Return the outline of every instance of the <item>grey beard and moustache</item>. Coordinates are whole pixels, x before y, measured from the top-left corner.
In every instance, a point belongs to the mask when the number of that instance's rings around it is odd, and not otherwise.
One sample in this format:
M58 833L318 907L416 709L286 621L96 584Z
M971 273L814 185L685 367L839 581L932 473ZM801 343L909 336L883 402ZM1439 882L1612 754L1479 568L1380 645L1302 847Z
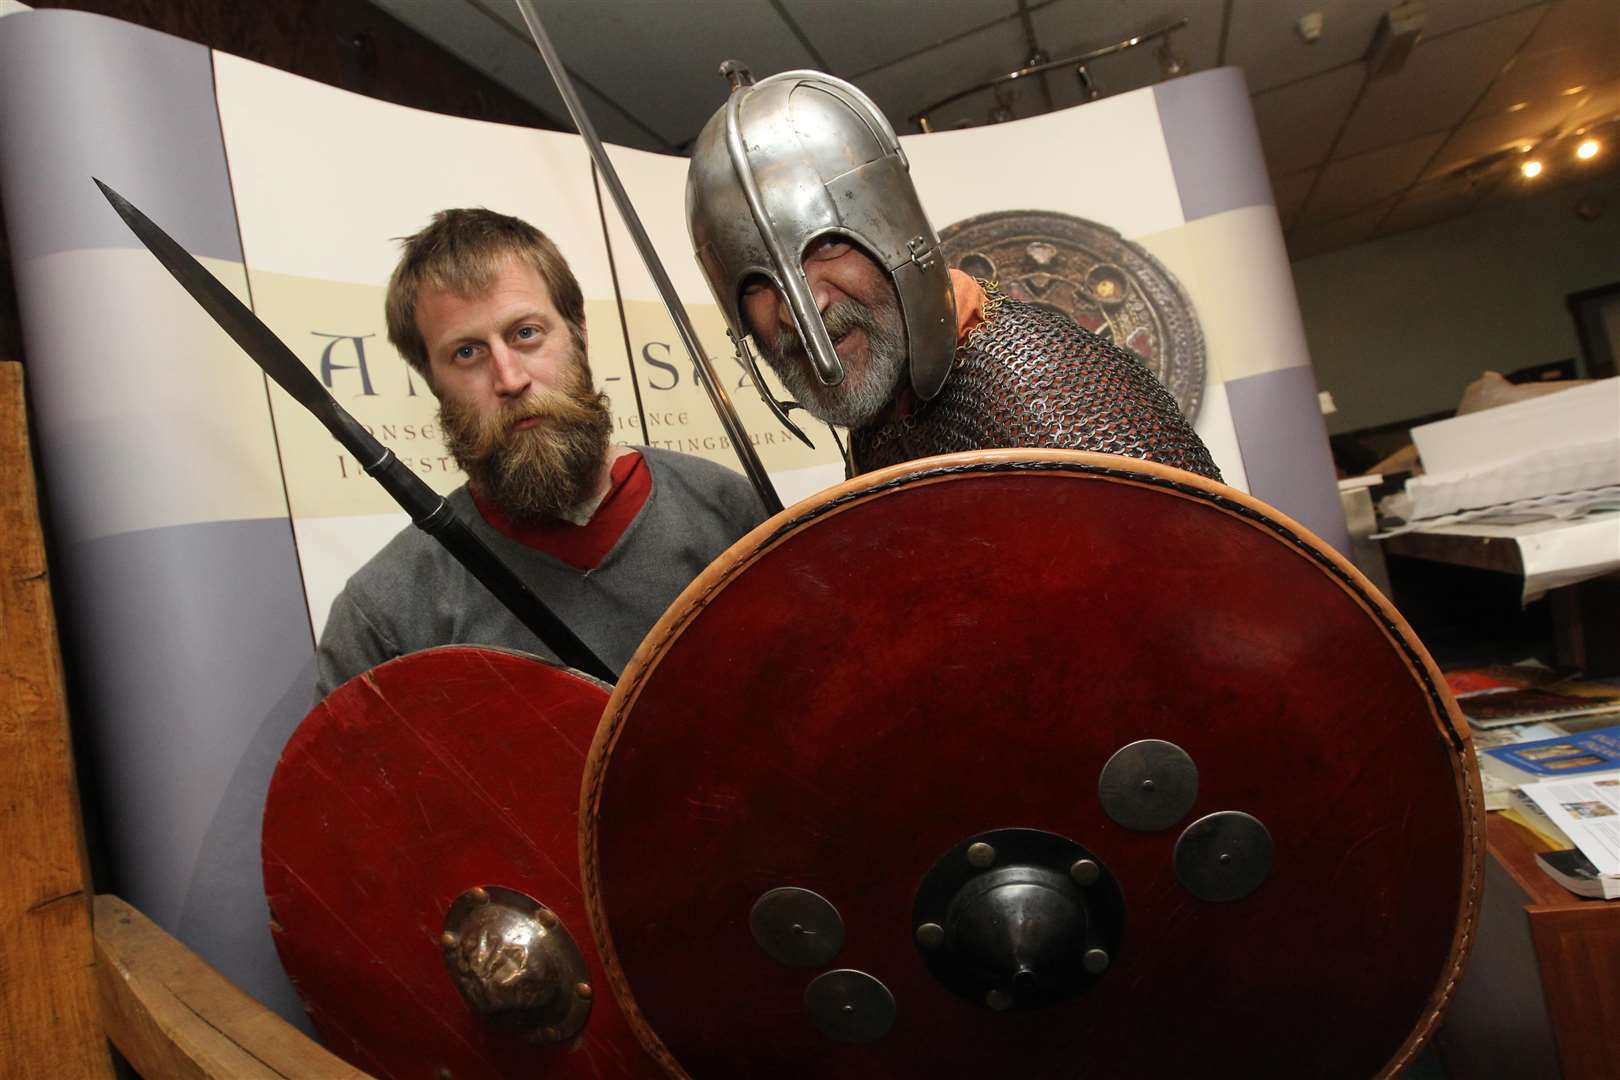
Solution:
M756 335L765 359L780 378L789 394L814 416L828 424L854 428L870 423L893 400L907 363L906 342L896 303L875 311L852 299L830 305L821 315L831 342L858 328L866 332L868 345L866 362L858 371L846 363L844 381L835 386L824 386L817 377L797 329L784 328L773 341Z
M562 388L539 388L491 416L457 403L441 400L439 414L448 449L468 476L474 489L515 520L529 523L565 519L592 497L606 459L613 423L606 393L594 393L582 358L573 365L573 375ZM514 432L510 425L531 417L541 421L535 427Z

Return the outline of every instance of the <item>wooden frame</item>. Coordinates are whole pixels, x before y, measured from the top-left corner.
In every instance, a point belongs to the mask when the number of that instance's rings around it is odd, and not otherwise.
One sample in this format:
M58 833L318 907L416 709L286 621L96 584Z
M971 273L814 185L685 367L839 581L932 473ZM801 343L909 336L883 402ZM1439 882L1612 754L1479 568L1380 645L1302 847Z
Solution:
M6 854L0 886L0 1065L7 1080L113 1080L109 1039L147 1080L272 1080L294 1076L314 1080L365 1080L367 1076L329 1053L240 990L132 907L113 896L96 896L92 909L60 661L27 429L21 364L0 361L0 641L0 850Z

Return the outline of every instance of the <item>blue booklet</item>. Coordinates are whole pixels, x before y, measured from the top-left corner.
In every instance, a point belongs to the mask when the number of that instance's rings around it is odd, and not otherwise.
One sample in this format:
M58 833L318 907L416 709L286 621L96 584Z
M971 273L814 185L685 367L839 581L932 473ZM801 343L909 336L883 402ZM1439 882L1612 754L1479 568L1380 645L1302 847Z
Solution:
M1575 734L1513 744L1490 749L1485 752L1518 769L1538 775L1552 777L1599 771L1620 769L1620 724Z

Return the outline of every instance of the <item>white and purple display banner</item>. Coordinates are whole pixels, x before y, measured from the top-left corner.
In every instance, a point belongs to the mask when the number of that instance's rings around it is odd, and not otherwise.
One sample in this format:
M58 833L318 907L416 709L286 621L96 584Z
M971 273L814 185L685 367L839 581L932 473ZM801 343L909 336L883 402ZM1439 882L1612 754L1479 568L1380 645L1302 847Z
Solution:
M288 1017L302 1018L270 945L258 863L259 815L280 748L313 702L313 644L336 590L406 519L312 419L262 376L127 231L90 180L99 177L133 201L249 303L354 415L441 492L463 481L439 441L433 400L386 343L381 302L398 243L445 206L485 206L531 220L557 240L585 289L593 374L612 396L620 440L692 452L735 467L735 460L614 207L602 198L579 137L424 113L364 98L115 20L64 10L0 17L0 171L27 352L27 374L59 563L53 569L78 665L82 724L96 746L114 868L126 896L246 989ZM1348 544L1286 256L1241 73L1223 68L1027 121L904 139L924 205L938 226L994 211L1035 209L1090 219L1144 248L1181 283L1201 324L1207 359L1197 426L1229 482L1276 506L1344 550ZM786 503L842 479L836 452L823 430L813 452L790 439L742 380L685 236L684 159L615 148L613 160L720 370Z

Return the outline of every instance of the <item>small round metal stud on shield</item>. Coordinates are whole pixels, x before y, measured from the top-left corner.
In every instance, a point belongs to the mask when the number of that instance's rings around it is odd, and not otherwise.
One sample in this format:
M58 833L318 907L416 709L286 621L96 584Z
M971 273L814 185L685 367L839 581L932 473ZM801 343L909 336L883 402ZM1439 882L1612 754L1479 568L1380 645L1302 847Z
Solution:
M1273 845L1269 833L1261 822L1250 814L1236 811L1225 811L1208 815L1195 821L1182 834L1175 845L1174 862L1176 875L1181 884L1200 899L1218 902L1236 900L1251 894L1268 876L1273 857Z
M1134 831L1151 831L1168 828L1186 815L1196 801L1198 788L1198 770L1189 755L1177 745L1163 740L1145 739L1128 744L1113 754L1099 775L1098 792L1103 809L1117 823Z
M815 892L797 887L781 887L768 890L755 903L750 913L750 929L756 942L773 960L790 967L810 968L824 966L832 961L844 943L845 931L841 916L831 903Z
M809 984L804 995L804 1006L813 1024L829 1039L845 1043L868 1043L877 1041L890 1031L896 1016L896 1003L891 993L883 983L869 974L851 969L838 969L821 974Z

